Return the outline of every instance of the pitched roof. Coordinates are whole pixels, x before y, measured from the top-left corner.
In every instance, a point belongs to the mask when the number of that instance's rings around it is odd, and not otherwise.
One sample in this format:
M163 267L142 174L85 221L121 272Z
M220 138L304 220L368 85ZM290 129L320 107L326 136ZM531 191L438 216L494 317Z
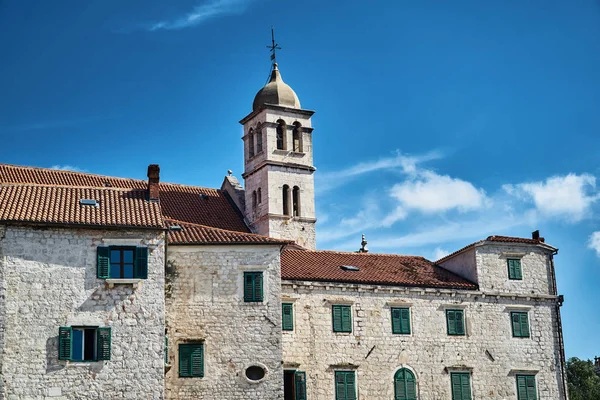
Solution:
M182 245L209 244L268 244L283 245L291 243L291 241L277 239L255 234L249 233L230 231L202 225L191 224L179 221L169 220L166 222L168 227L175 226L179 226L182 230L169 230L168 234L169 244Z
M439 264L449 259L466 250L474 247L478 245L486 242L509 243L534 244L532 245L543 245L548 248L555 249L555 248L545 243L544 238L535 239L529 238L524 238L505 236L496 235L492 235L487 237L486 239L475 242L468 245L436 261L436 264Z
M332 282L343 282L369 284L463 289L477 289L476 284L436 265L423 257L386 254L299 250L286 249L281 256L281 274L283 280L298 280ZM341 266L356 266L360 271L348 271L341 268Z
M93 188L85 188L64 186L32 185L0 185L0 221L36 223L69 224L91 226L100 226L152 228L163 229L163 220L159 204L146 201L146 191L137 189ZM80 199L96 200L100 206L80 205Z
M173 219L228 230L243 232L250 232L244 221L242 217L225 193L219 190L193 186L181 185L169 183L160 183L160 208L165 219ZM147 182L143 180L111 177L78 172L0 164L0 184L28 184L57 185L77 187L102 188L107 187L129 189L147 189Z

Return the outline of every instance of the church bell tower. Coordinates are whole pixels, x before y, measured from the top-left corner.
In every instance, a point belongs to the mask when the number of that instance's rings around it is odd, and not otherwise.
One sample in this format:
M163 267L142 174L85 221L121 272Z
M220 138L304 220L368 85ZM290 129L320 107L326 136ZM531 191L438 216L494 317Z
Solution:
M244 172L242 176L245 183L245 216L253 232L270 237L293 240L299 245L311 249L316 249L315 224L314 171L317 169L313 166L311 117L315 111L302 109L296 93L283 81L277 63L273 62L269 81L255 96L252 112L240 121L244 128ZM277 46L273 41L273 60Z

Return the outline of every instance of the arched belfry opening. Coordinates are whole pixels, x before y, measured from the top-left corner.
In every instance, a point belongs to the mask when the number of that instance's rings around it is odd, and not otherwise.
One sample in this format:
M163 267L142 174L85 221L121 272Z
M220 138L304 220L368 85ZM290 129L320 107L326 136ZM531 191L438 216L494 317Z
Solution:
M256 128L255 134L256 138L256 153L259 154L263 151L263 136L262 125L259 123Z
M280 119L277 121L276 136L276 148L279 150L286 150L286 136L287 126L284 120Z
M248 133L248 156L249 158L254 157L255 153L254 140L254 131L251 127Z
M301 207L300 200L300 189L298 186L294 186L292 193L292 202L293 216L295 217L299 217L301 212L300 205Z
M282 197L283 215L289 216L290 214L290 187L287 185L283 185L282 190Z
M303 152L302 133L302 127L300 123L296 121L293 125L293 151L295 152L299 152L299 153Z

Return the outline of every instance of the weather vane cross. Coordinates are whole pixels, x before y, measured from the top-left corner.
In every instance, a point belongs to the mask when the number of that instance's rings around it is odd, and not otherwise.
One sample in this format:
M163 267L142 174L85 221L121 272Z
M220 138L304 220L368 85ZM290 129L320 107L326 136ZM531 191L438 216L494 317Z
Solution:
M270 58L273 63L276 63L276 50L281 50L281 48L276 42L275 44L274 34L274 30L273 25L271 28L272 44L269 46L266 47L270 49L271 54Z

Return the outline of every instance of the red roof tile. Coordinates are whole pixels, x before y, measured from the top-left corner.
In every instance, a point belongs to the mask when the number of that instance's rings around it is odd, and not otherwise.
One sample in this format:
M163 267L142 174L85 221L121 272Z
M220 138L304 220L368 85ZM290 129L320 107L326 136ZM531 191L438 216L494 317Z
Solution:
M179 221L167 220L167 226L178 226L182 228L181 230L170 230L168 234L169 244L182 245L207 244L270 244L283 245L291 243L291 241L276 239L251 233L247 233L224 230L216 228L201 225L189 224Z
M368 284L442 288L473 289L478 288L475 284L453 273L438 266L422 257L384 254L325 251L295 250L287 249L281 255L281 272L283 280L298 280L332 282L346 282ZM360 271L345 271L340 266L353 266L358 267Z
M479 244L486 242L510 243L514 243L533 244L538 245L542 244L549 248L554 248L551 246L546 244L543 238L538 239L524 238L495 235L492 235L483 240L478 241L470 244L440 259L436 261L436 265L437 264L441 263L470 248L474 247Z
M91 188L84 188L64 186L20 185L0 185L0 221L59 224L68 224L92 226L109 226L151 228L163 229L163 221L159 204L146 201L146 191L137 189ZM100 206L79 205L80 199L96 200Z
M160 205L164 219L173 219L227 230L243 232L250 232L242 217L225 193L219 190L207 188L167 183L160 183ZM48 185L57 185L83 187L94 187L101 188L106 187L136 189L147 189L147 181L134 179L111 177L86 173L0 164L0 183L26 183Z

